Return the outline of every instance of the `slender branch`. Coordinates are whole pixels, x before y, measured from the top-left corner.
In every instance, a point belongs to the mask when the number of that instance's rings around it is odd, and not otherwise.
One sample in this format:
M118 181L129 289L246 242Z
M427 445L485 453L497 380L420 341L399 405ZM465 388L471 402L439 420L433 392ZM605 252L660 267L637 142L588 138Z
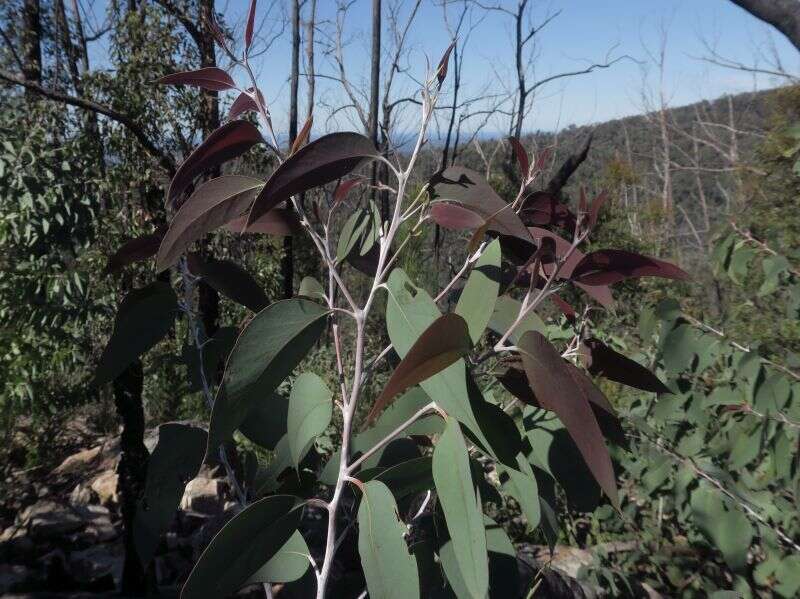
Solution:
M357 459L352 462L348 467L348 473L351 474L363 463L373 455L397 437L407 428L413 424L423 416L429 413L437 411L437 407L435 402L431 402L416 412L408 419L393 430L371 448L366 451Z

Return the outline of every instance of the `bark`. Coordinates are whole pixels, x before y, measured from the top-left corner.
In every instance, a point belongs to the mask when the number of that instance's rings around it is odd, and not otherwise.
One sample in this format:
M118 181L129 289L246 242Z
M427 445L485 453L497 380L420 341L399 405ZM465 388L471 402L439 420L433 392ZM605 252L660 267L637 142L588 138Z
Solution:
M771 25L787 37L796 48L800 51L800 4L795 0L730 0L735 4L755 17Z
M290 148L296 139L298 131L298 109L300 37L300 0L292 0L291 9L292 36L291 41L291 63L290 96L289 137ZM280 266L283 282L283 297L287 299L293 297L294 263L294 245L292 236L285 236L283 242L283 252Z
M315 68L314 45L314 38L316 22L316 0L310 0L309 14L306 24L306 41L305 39L307 82L307 119L313 115L315 104Z
M370 86L369 126L368 135L377 146L378 142L378 121L379 99L381 37L381 0L372 0L372 36L371 59ZM373 188L372 195L373 201L377 197L375 186L378 180L378 173L377 164L373 161L371 180ZM389 209L382 206L382 213L385 219Z
M558 170L548 183L546 191L560 198L563 187L567 184L569 179L584 161L587 157L592 143L593 134L589 134L580 151L567 157Z
M67 59L70 76L75 93L81 97L85 96L85 88L82 76L89 71L88 54L77 0L72 0L72 7L76 25L76 32L79 42L77 46L73 43L72 29L65 9L64 0L56 0L55 6L57 19L60 23L61 40ZM96 113L88 112L84 118L84 125L87 136L96 152L100 172L104 175L106 171L103 141L101 137Z
M22 45L23 77L25 81L34 84L41 84L42 78L42 64L41 43L42 31L40 5L39 0L25 0L23 7L23 24L21 37ZM32 89L26 87L26 97L29 102L34 101L37 95Z
M122 424L122 431L120 441L120 459L117 470L118 474L118 490L123 526L125 557L121 585L122 594L130 596L143 596L147 590L145 573L135 547L133 525L137 501L142 497L145 487L149 454L143 442L145 425L142 397L143 373L141 361L137 360L113 382L113 389L115 405Z

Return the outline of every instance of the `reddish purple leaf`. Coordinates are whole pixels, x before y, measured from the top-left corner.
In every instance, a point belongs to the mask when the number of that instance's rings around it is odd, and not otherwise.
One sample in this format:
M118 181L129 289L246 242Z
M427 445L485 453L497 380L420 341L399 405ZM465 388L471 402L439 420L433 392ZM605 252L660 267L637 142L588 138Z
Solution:
M454 313L448 313L437 318L417 339L394 371L367 417L367 422L372 423L397 395L427 379L448 367L468 353L472 346L467 323L462 317Z
M348 179L350 180L343 181L338 184L333 194L333 204L335 205L344 200L344 199L353 188L361 184L362 180L360 179Z
M439 87L441 87L446 77L448 71L449 61L450 56L454 48L455 48L456 40L453 40L446 50L441 59L438 65L437 70L437 78Z
M520 168L523 179L526 181L530 173L530 160L527 152L518 139L512 136L508 138L508 140L512 146Z
M582 282L572 281L575 285L603 306L610 309L614 305L614 301L609 287L600 285L596 286L587 285ZM556 254L560 258L566 255L572 244L565 239L545 229L534 227L529 229L534 239L539 243L542 238L550 238L556 243ZM574 269L584 256L583 252L576 248L562 266L559 272L559 278L568 279L572 277ZM551 264L545 264L544 268L546 273L551 273L554 266Z
M255 312L259 312L269 304L268 298L262 288L249 273L237 264L229 260L211 260L205 261L196 254L191 254L188 259L188 265L191 273L200 277L210 286L223 295Z
M156 83L170 85L186 85L200 87L207 90L216 91L223 91L236 88L236 84L227 72L217 67L206 67L198 70L188 71L176 73L160 78Z
M572 233L576 225L576 217L567 206L558 201L555 195L542 191L538 191L528 195L524 200L519 215L523 222L528 226L557 226L563 228Z
M255 126L246 121L237 120L228 123L220 127L210 134L208 138L189 155L179 167L171 182L167 195L167 203L172 205L197 176L243 154L254 145L264 141Z
M518 343L523 364L529 383L536 397L544 408L555 412L569 433L598 483L615 506L619 507L619 502L612 463L599 426L590 405L591 395L587 393L588 389L578 381L558 352L540 332L528 331L520 339Z
M570 323L574 324L577 318L577 314L570 304L563 300L558 294L553 293L549 295L549 297L567 319Z
M457 204L442 202L436 202L431 206L430 213L431 217L434 222L447 229L456 230L469 230L478 229L485 224L483 218L474 212Z
M301 224L294 211L295 210L284 208L274 208L260 218L245 229L247 218L247 213L225 224L222 228L235 233L262 234L280 236L289 236L298 233L301 229Z
M310 131L313 123L313 115L310 115L307 119L302 128L292 144L289 155L292 156L302 147L307 143L310 135Z
M610 380L635 388L656 393L672 393L649 369L615 351L597 339L589 338L582 345L580 351L587 369L592 375L601 376Z
M461 167L451 167L433 176L430 182L431 188L437 199L455 203L478 214L488 226L488 230L495 231L499 234L518 238L523 241L533 249L531 235L516 213L511 208L492 188L481 175L469 169Z
M130 239L117 249L117 250L109 259L106 267L105 272L110 274L118 272L128 265L140 261L145 260L155 255L166 232L166 228L162 226L158 228L155 232Z
M247 223L252 223L276 206L295 195L336 180L350 173L366 161L380 158L380 153L369 139L357 133L347 132L326 135L303 147L276 169L254 202Z
M228 116L228 120L232 121L241 115L249 111L256 112L258 111L258 107L254 99L246 92L241 92L234 101L230 109Z
M686 280L690 278L686 272L676 266L660 260L623 250L599 250L584 256L572 271L571 275L574 281L591 286L610 285L629 278L656 277L679 280Z
M565 365L570 372L570 375L579 387L581 393L590 402L590 406L604 436L621 446L627 446L625 435L615 411L601 391L594 385L590 379L572 364L565 361ZM495 376L507 391L525 404L544 409L531 388L524 371L519 367L511 366L503 373Z
M248 15L245 32L245 53L248 54L252 42L254 30L254 26L256 6L256 0L251 0L249 8Z
M159 249L157 259L157 270L162 271L175 263L191 244L213 230L242 215L247 209L263 186L263 180L236 175L229 175L213 179L201 185L181 207L173 218Z
M605 192L601 192L592 202L589 211L588 224L589 230L594 229L598 220L599 212L610 196Z

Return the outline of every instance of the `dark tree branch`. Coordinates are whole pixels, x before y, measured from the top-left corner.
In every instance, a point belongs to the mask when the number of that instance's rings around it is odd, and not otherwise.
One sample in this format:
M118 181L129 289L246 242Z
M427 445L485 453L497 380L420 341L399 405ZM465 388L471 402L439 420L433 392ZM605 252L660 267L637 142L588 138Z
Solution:
M560 196L562 190L570 178L585 160L590 149L593 138L593 133L590 133L587 137L581 150L578 152L569 156L562 164L560 168L547 184L546 191L556 196Z
M800 4L795 0L730 0L735 4L758 19L774 27L789 39L796 49L800 50Z
M175 171L175 164L172 157L157 147L135 120L129 116L97 103L91 100L62 93L46 88L39 84L28 80L21 76L10 73L4 70L0 70L0 80L23 87L27 90L38 94L46 98L73 106L105 116L121 124L132 133L148 153L156 159L163 170L171 177Z

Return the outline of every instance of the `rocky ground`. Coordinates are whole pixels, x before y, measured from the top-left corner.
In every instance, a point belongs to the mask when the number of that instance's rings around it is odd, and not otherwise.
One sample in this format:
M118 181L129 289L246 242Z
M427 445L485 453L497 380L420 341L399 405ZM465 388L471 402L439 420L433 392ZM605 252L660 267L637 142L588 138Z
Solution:
M0 537L0 596L22 598L91 598L113 596L120 583L123 561L122 531L118 508L116 467L119 459L119 438L86 434L86 448L78 450L52 469L12 469L6 474ZM201 552L224 523L237 512L237 504L231 500L227 483L219 472L205 470L188 484L178 513L155 558L155 577L162 596L175 596ZM541 563L549 562L536 597L588 597L596 594L573 580L580 565L591 561L591 553L560 546L553 557L541 547L521 547L519 558L520 571L532 584ZM274 597L290 599L299 592L275 587ZM151 451L157 440L157 432L149 431L145 443ZM250 595L264 597L263 590L251 589ZM309 533L314 537L313 521Z

